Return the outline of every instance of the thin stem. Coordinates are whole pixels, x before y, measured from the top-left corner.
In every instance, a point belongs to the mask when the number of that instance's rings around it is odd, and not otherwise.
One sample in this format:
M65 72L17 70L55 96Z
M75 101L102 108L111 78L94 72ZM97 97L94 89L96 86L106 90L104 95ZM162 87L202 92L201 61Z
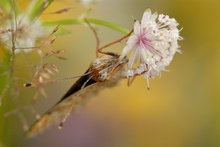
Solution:
M106 27L111 29L122 33L125 34L129 33L129 30L124 28L124 27L121 26L110 22L98 19L92 18L86 18L87 21L92 24L96 24L97 25ZM71 25L80 24L80 25L84 24L84 19L80 18L75 18L77 19L68 19L53 21L48 22L44 22L43 25L51 26L52 25L58 25L56 24L63 25Z
M12 55L10 60L11 62L11 69L12 67L11 74L13 78L13 73L14 63L15 49L15 40L16 42L15 32L17 29L17 20L15 8L15 4L14 0L12 0L12 6L14 10L14 22L12 22L12 30L11 28L12 32L11 31L12 35L12 41L11 39L12 43L12 48L11 46L12 51ZM15 28L14 30L14 26L15 24Z

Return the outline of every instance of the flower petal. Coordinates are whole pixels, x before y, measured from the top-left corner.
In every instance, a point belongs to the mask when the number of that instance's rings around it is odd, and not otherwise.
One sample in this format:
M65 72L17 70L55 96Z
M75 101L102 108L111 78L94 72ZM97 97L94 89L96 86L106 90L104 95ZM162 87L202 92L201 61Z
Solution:
M134 25L134 34L139 35L141 32L141 26L139 21L136 21Z
M131 68L132 68L134 64L137 57L137 53L139 50L140 49L135 49L133 50L128 63L128 67Z
M130 51L133 47L133 46L129 44L125 46L119 59L121 60L122 59L129 53L127 52L131 52Z
M141 24L144 24L150 20L152 13L151 15L151 11L152 10L148 9L144 12L141 22Z

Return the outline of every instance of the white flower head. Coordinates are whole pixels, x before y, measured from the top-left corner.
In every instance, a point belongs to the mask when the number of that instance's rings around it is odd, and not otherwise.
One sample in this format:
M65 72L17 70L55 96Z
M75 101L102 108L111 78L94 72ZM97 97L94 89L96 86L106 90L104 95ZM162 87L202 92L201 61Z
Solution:
M134 33L129 38L126 45L123 50L120 59L124 58L132 49L132 52L129 60L128 65L127 77L143 74L145 78L152 78L158 75L161 70L165 70L165 67L169 65L175 53L179 51L178 40L183 40L179 35L180 30L177 29L178 23L174 18L170 18L166 15L160 14L159 18L157 13L152 14L150 9L147 9L144 13L141 22L135 20L134 29Z
M30 20L28 16L24 14L21 14L17 16L16 21L16 25L14 24L12 25L11 21L8 21L6 24L4 29L7 30L11 30L11 32L9 32L5 31L5 33L1 35L0 39L9 46L12 46L12 36L13 38L12 32L14 35L15 40L14 38L15 43L16 53L18 53L20 49L23 49L25 51L31 51L30 47L31 48L35 47L36 43L36 41L40 39L46 35L47 31L45 27L43 27L39 19L37 19L33 21Z

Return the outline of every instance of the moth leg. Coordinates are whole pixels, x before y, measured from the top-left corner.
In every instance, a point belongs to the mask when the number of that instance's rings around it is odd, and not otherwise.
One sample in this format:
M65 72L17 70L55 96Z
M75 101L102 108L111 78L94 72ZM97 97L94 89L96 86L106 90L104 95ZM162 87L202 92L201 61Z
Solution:
M132 34L134 30L132 29L129 33L121 38L110 43L102 47L97 49L97 52L103 54L114 56L118 57L120 56L116 54L111 52L107 52L101 51L104 49L110 46L120 42L128 37Z
M84 20L92 31L95 37L96 41L96 59L98 56L98 52L99 48L100 40L98 36L97 32L94 27L90 24L86 18Z
M100 42L97 32L93 26L92 28L92 25L87 21L89 20L85 19L84 20L88 25L93 32L95 36L96 40L96 57L98 57L98 53L105 54L105 55L109 55L117 57L119 57L119 55L111 52L108 52L102 51L103 49L115 44L119 42L120 42L128 37L132 34L134 30L132 29L128 34L123 37L112 42L100 48L99 47Z
M127 86L130 86L133 82L136 77L137 76L132 76L134 77L128 77Z
M60 129L64 128L63 127L63 125L67 118L70 114L73 109L73 108L76 104L78 102L74 101L73 101L70 108L63 118L58 127Z

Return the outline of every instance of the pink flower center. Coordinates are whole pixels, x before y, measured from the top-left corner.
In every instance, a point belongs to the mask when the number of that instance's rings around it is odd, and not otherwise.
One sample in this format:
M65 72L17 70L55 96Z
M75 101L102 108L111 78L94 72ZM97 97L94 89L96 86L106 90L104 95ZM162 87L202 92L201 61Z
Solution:
M141 33L138 37L138 38L137 44L140 46L145 46L146 47L150 45L150 40L146 37L146 33L145 32L141 32Z
M144 49L147 50L153 54L160 56L161 56L161 53L153 48L153 46L151 40L147 38L147 33L145 29L140 33L139 37L138 35L137 45L138 45L140 49Z

